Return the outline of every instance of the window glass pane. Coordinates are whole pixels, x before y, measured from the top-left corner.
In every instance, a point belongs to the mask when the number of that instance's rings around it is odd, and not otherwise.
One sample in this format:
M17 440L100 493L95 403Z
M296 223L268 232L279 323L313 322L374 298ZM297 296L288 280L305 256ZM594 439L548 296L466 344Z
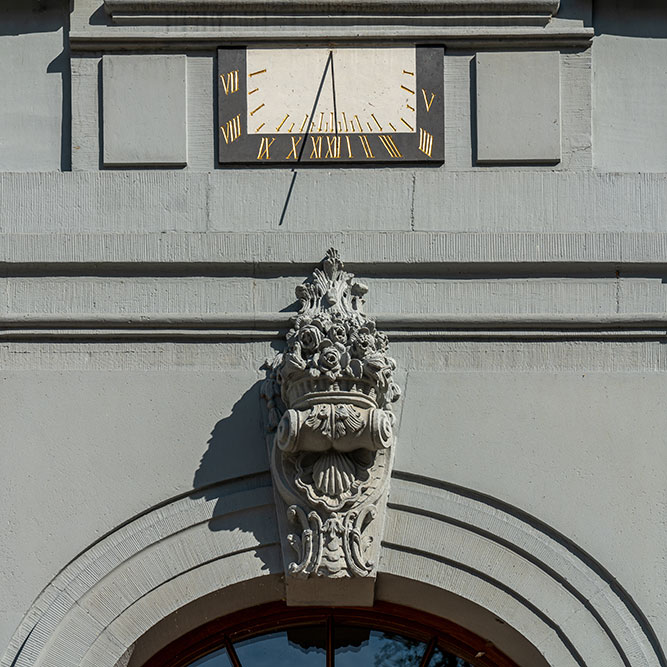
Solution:
M241 663L245 667L324 667L326 663L326 629L324 625L292 628L286 631L277 632L236 643L234 647Z
M473 667L470 663L450 653L444 652L437 648L436 648L430 661L428 667Z
M205 656L190 664L190 667L233 667L225 649L224 648L216 651Z
M335 657L335 667L418 667L427 645L422 642L392 633L358 627L346 626L336 626L334 633Z

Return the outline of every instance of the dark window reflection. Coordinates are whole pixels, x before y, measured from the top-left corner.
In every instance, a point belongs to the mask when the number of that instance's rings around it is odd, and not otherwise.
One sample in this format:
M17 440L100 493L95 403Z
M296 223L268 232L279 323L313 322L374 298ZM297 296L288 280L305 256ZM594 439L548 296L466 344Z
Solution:
M418 667L427 645L417 640L392 633L349 626L336 626L334 633L335 655L335 667Z
M191 664L190 667L233 667L225 649L223 648L207 655Z
M335 667L419 667L427 649L427 644L421 641L390 632L355 626L335 625L333 633L333 648L335 652ZM327 630L325 624L295 627L234 643L234 647L242 667L326 667ZM473 667L470 663L450 653L436 648L428 662L428 667ZM190 667L234 667L224 647L205 656L190 664Z
M325 625L295 628L270 634L239 642L233 645L242 665L249 667L325 667L326 661L326 630Z
M464 660L449 653L445 653L436 648L430 661L428 667L472 667L469 663Z

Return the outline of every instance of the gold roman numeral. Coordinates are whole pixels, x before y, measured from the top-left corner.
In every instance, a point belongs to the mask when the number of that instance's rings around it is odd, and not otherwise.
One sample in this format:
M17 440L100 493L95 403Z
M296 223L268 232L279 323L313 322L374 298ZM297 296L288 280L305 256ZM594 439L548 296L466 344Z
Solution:
M322 155L322 137L320 136L318 137L310 137L312 142L312 150L309 158L321 159Z
M366 158L373 158L375 157L372 152L371 148L369 144L368 139L364 134L359 136Z
M383 135L378 136L391 157L398 158L402 157L402 155L395 144L393 139L391 136Z
M269 150L271 145L275 140L275 138L270 139L267 137L262 137L257 157L258 161L262 159L270 160L270 155Z
M429 100L427 100L427 94L424 88L420 89L422 90L424 100L427 112L430 112L430 109L433 103L435 97L435 93L431 93L431 97L429 102Z
M227 121L225 126L220 126L226 145L238 139L241 134L241 129L240 114L228 121Z
M293 159L298 159L297 150L298 145L302 141L302 137L296 137L292 136L291 138L292 148L286 159L290 159L293 155Z
M327 151L324 158L340 158L341 137L326 137L327 143Z
M220 75L221 80L225 94L225 95L229 95L230 93L234 93L238 91L239 84L238 69L230 72Z
M421 128L419 128L420 137L419 142L419 150L425 154L430 157L432 156L433 135L425 131Z

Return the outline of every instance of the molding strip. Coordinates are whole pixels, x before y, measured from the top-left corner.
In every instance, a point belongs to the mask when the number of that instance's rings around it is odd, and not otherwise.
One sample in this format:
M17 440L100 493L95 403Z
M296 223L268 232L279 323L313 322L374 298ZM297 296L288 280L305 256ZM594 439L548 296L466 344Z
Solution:
M384 313L373 316L380 328L391 330L496 330L535 329L570 330L667 329L667 314L657 313L635 313L600 315L584 314L449 314L445 313L407 314ZM110 313L64 314L31 314L0 316L0 328L6 330L12 328L52 328L63 327L73 329L97 328L138 329L165 329L276 330L289 327L292 313L222 314L114 314Z
M551 16L559 9L560 0L365 0L361 2L357 0L264 0L260 1L244 0L104 0L104 8L112 16L118 13L133 13L150 14L176 12L180 13L189 12L212 15L233 12L244 12L259 11L263 13L275 11L300 11L332 13L337 11L376 12L384 9L390 13L398 12L403 7L411 13L419 13L423 10L457 13L489 13L510 14L533 13Z
M0 233L0 268L37 266L42 275L48 275L48 265L68 265L74 267L93 264L97 267L145 264L188 265L189 275L197 275L197 265L240 268L253 273L263 267L288 266L291 275L305 274L321 254L321 248L334 244L345 251L350 269L363 264L365 276L390 267L393 276L402 268L412 275L464 268L479 271L478 265L512 264L512 271L521 270L520 264L566 267L600 265L614 266L622 264L665 268L667 264L667 232L575 232L567 233L497 232L302 232L263 233L189 232L149 233L73 232L67 233Z
M139 340L274 340L290 327L292 313L224 314L197 315L185 314L89 314L25 314L0 317L0 340L12 341L25 340ZM567 340L663 340L667 335L667 314L634 313L606 315L574 314L439 314L379 314L375 318L379 326L387 332L391 341L467 339L474 340L562 339Z

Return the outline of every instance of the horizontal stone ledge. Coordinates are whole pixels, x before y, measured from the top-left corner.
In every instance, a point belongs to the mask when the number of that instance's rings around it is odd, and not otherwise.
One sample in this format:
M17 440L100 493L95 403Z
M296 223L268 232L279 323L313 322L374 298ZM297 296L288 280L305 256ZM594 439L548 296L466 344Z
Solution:
M667 232L538 233L523 232L368 232L210 232L120 233L50 233L38 234L0 233L0 271L28 271L44 275L58 271L95 273L117 267L134 272L155 270L156 265L188 275L197 275L198 266L225 275L279 272L283 275L306 275L320 262L329 247L337 247L346 266L360 276L381 272L391 275L448 275L457 270L463 275L477 271L490 271L501 264L508 271L538 275L543 271L561 272L564 276L577 267L587 270L602 265L607 272L622 265L642 271L660 272L667 270Z
M559 9L560 0L307 0L121 0L104 0L104 7L108 14L113 15L121 13L162 14L169 12L211 14L239 11L258 11L269 14L275 11L299 11L303 9L313 12L329 12L344 11L371 12L382 10L392 13L404 10L418 12L425 7L435 11L462 13L500 13L509 14L532 13L552 15Z
M148 336L160 332L174 332L183 331L183 335L201 334L214 336L224 332L232 336L256 336L262 332L262 338L278 335L281 329L288 328L295 313L217 314L122 314L116 313L56 314L26 313L0 316L0 331L8 335L22 331L38 332L42 330L79 332L92 331L145 331ZM403 314L381 313L372 315L379 328L398 336L408 336L422 334L488 332L492 335L496 332L610 332L639 331L643 334L664 333L667 328L667 314L637 313L598 315L590 314L453 314L443 313L421 314Z
M447 47L464 49L476 47L493 48L510 45L517 47L543 46L587 48L595 34L590 28L554 29L539 29L521 26L516 28L498 27L483 28L442 25L421 26L408 24L396 17L388 22L353 25L333 26L329 23L303 22L294 25L293 21L262 27L247 25L220 26L217 30L175 30L150 32L129 31L121 33L120 28L106 31L86 31L72 32L70 36L71 47L75 51L94 51L101 47L107 50L135 48L139 50L143 49L186 50L193 46L197 48L216 48L222 43L260 43L293 42L299 39L306 39L312 44L330 44L333 39L340 43L361 43L389 39L393 42L413 42L443 44Z
M18 329L4 330L0 329L0 340L6 342L57 342L78 343L94 341L117 342L179 342L183 343L212 342L251 342L273 340L281 336L279 331L236 330L148 329L135 330L119 329ZM541 341L564 342L573 341L590 342L613 341L638 342L655 341L664 342L667 337L667 327L662 330L608 330L601 331L507 330L485 331L458 330L438 331L388 331L389 343L408 342L469 341L509 342L516 341Z

